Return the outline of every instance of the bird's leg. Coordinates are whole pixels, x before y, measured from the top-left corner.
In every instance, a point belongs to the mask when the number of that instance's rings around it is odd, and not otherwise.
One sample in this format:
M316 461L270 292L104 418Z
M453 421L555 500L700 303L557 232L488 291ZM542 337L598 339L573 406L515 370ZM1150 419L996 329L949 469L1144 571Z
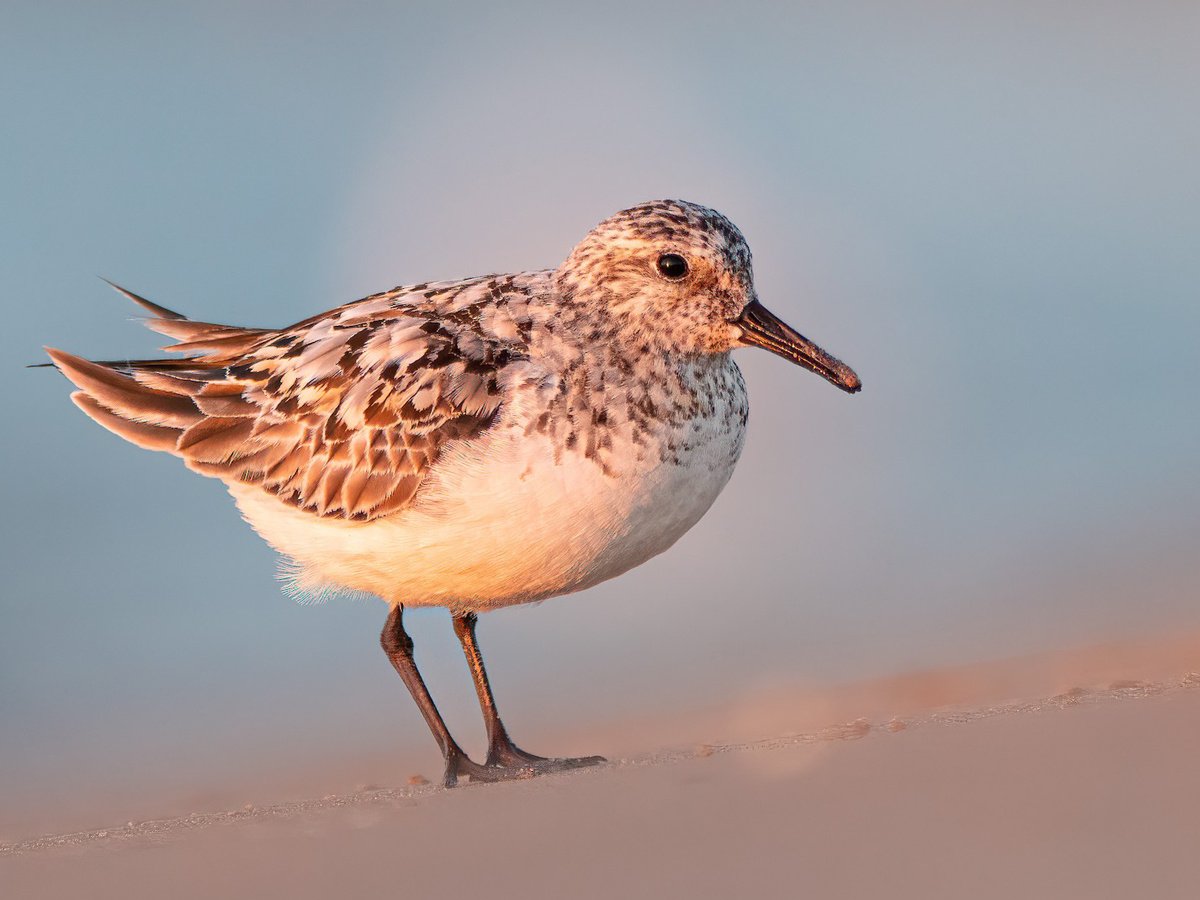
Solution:
M454 629L462 645L475 685L485 721L489 746L486 765L531 774L599 764L606 761L603 757L595 756L576 758L545 758L523 751L512 742L499 716L475 633L477 617L473 612L453 616Z
M492 771L472 761L454 740L444 722L416 666L413 654L413 642L402 626L402 607L398 605L391 610L381 634L381 644L387 656L411 693L435 738L442 753L446 764L444 783L446 787L456 786L459 777L467 777L473 780L496 780Z

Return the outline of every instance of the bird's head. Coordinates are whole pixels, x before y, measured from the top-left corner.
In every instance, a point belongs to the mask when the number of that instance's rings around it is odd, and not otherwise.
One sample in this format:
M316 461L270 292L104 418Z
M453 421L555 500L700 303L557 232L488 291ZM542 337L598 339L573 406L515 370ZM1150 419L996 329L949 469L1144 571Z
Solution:
M862 383L851 369L789 327L760 304L754 287L750 249L739 229L718 211L684 201L663 200L644 203L620 212L601 222L579 243L555 274L561 291L581 309L604 318L609 329L651 352L718 354L743 346L760 346L818 374L848 393L858 392Z

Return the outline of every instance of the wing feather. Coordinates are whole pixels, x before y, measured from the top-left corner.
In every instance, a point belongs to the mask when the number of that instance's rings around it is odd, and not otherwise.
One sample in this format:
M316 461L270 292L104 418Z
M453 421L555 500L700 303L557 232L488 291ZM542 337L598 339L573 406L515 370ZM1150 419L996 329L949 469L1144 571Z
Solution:
M71 400L88 415L104 427L134 444L145 449L173 452L181 432L177 429L144 424L115 414L83 391L79 390L70 395Z
M517 338L526 320L509 309L496 309L498 295L487 278L400 289L347 305L279 331L195 322L121 288L116 289L155 315L146 325L178 341L169 351L203 354L184 359L95 362L57 350L47 350L56 365L79 389L71 398L97 422L139 446L174 453L195 470L228 482L253 484L314 515L364 521L390 514L408 507L448 442L473 439L491 426L499 412L506 364L524 357L526 348ZM441 316L452 308L452 322Z

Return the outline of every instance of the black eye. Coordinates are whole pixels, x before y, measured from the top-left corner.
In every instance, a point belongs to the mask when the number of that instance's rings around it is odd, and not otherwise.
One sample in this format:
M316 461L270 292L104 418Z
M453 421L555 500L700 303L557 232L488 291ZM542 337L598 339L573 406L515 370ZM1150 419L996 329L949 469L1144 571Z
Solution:
M688 264L685 258L675 253L665 253L658 258L657 267L660 274L670 280L680 280L688 274Z

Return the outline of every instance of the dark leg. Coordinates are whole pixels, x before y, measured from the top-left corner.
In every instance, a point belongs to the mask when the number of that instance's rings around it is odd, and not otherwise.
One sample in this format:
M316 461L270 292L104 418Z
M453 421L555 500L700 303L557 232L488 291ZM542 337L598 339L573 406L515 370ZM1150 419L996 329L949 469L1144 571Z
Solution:
M523 751L512 742L499 716L475 634L477 616L473 613L453 616L454 629L462 645L475 685L485 721L489 745L486 763L487 767L503 767L510 770L515 769L531 774L599 764L606 761L600 756L554 759L541 757Z
M492 772L469 759L452 737L434 703L416 666L413 655L413 642L402 626L402 607L398 605L391 610L381 635L381 644L389 659L411 693L435 738L442 753L446 764L444 783L446 787L454 787L459 777L467 777L473 780L497 780Z

